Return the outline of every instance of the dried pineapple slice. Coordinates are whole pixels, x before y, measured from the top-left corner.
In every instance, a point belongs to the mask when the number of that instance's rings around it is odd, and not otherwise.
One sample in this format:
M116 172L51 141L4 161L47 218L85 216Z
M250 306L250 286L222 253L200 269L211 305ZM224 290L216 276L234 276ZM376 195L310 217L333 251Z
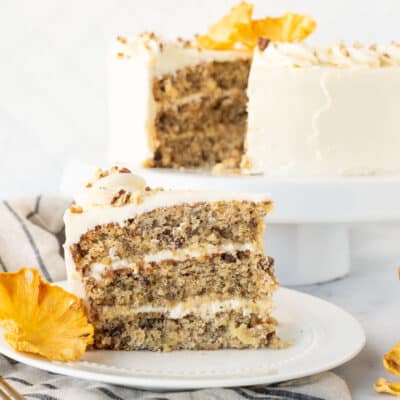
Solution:
M252 22L253 28L256 38L260 37L267 38L273 41L284 42L298 42L303 40L311 34L316 29L317 23L310 17L288 12L283 17L273 18L268 17L261 20L256 20Z
M292 13L286 13L283 17L273 18L269 17L259 20L252 20L253 10L253 5L242 1L238 6L232 8L229 14L225 16L219 21L209 27L207 34L196 37L197 45L205 49L224 50L240 49L251 50L255 48L260 37L267 38L273 41L294 42L303 40L313 32L316 28L316 22L310 17Z
M389 352L384 355L383 360L383 364L386 370L390 373L395 375L400 376L400 342L389 351ZM385 393L395 395L400 397L400 382L391 382L381 378L373 385L375 390L380 393Z
M0 273L0 327L4 328L6 332L4 338L16 351L22 351L41 355L51 360L70 361L79 359L84 353L88 345L93 342L93 326L88 323L81 300L57 286L52 285L42 279L38 271L32 268L23 268L16 272L10 273Z
M390 373L395 375L400 376L400 343L398 343L387 353L384 356L383 360L383 364L386 370Z
M232 8L229 14L225 16L219 21L209 27L207 34L196 37L197 42L199 46L208 49L216 49L221 50L233 48L238 40L237 40L240 35L240 31L251 25L251 20L253 12L253 5L243 2L237 6Z
M374 388L377 392L382 393L391 394L400 397L400 381L399 383L387 381L385 379L381 378L374 384Z

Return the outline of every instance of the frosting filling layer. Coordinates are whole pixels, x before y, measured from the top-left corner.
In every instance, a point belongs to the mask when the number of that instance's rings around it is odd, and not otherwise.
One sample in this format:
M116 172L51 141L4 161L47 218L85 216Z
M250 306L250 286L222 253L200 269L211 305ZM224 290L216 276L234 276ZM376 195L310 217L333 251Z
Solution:
M267 315L272 311L272 305L269 298L262 300L253 301L233 298L228 300L220 301L211 301L200 298L178 303L176 305L169 307L163 307L148 305L144 305L139 307L133 308L129 306L102 306L103 311L111 310L114 312L118 312L118 315L132 315L132 313L161 313L172 319L179 319L191 314L195 314L203 318L210 318L220 312L224 312L232 310L241 310L244 316L252 314Z
M144 261L150 263L158 263L167 260L181 261L192 258L196 258L213 254L230 253L240 251L254 251L259 250L255 244L248 243L244 244L237 244L232 243L220 246L208 245L184 248L175 251L165 250L152 254L145 255ZM98 280L103 279L102 275L105 270L114 270L129 268L133 270L138 269L137 264L125 258L121 258L115 254L114 250L110 249L109 255L112 261L108 265L98 262L91 264L91 272L89 276Z

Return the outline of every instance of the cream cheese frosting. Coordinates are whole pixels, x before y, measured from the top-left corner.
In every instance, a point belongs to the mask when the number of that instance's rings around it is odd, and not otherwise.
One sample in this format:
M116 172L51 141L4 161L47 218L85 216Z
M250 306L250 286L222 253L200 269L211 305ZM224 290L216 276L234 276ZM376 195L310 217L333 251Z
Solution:
M246 300L238 298L234 298L227 300L214 300L206 301L200 297L197 301L193 299L188 302L181 302L169 307L146 305L134 308L121 306L118 311L123 315L124 307L127 314L136 313L146 313L153 312L165 314L169 319L179 319L191 314L195 314L200 316L203 318L212 318L216 313L232 310L240 310L244 316L254 313L267 316L273 309L271 301L269 298L261 300ZM114 309L120 307L116 306L112 306ZM103 308L106 310L107 306Z
M295 68L300 68L314 66L323 66L343 68L356 68L363 67L376 68L396 65L400 65L400 44L394 42L382 45L370 45L368 46L358 43L348 46L343 43L339 43L329 46L312 46L305 43L280 43L270 43L264 50L256 49L255 53L260 61L266 66L273 68L280 68L284 67Z
M241 244L231 243L220 245L221 246L210 245L187 247L173 251L167 250L163 250L156 253L146 255L143 260L148 263L158 263L167 260L183 261L191 258L214 254L229 253L240 251L260 251L256 244L250 243ZM114 249L110 249L109 255L112 262L108 264L98 263L92 264L91 269L90 276L97 280L102 280L104 271L123 269L128 268L132 270L136 273L138 272L138 267L136 263L120 257L116 255Z
M204 192L176 190L177 191L156 189L150 190L146 185L145 181L139 176L122 167L115 167L108 171L98 170L96 180L89 182L83 190L75 198L76 204L65 212L64 219L66 230L65 254L68 277L72 281L79 281L80 278L76 272L74 263L70 253L70 246L79 242L81 235L98 226L111 223L123 225L127 220L140 214L149 212L155 209L185 204L193 204L201 202L207 202L230 201L271 202L271 197L267 194L248 193ZM149 255L148 262L155 261L170 256L169 252ZM105 267L100 264L95 266L94 273L100 276ZM128 265L126 260L114 260L118 266L124 267ZM75 282L77 293L81 293L81 288L78 282ZM182 254L174 254L179 258ZM207 249L212 252L217 249Z
M151 32L147 32L137 35L130 35L125 37L119 36L113 46L112 55L120 60L126 61L139 59L148 64L149 68L154 76L161 76L166 74L173 73L180 69L188 66L195 65L205 62L222 61L230 61L242 58L244 59L252 57L252 52L247 50L208 50L200 48L192 41L183 40L179 38L173 41L165 39Z
M173 190L150 190L142 178L130 172L119 172L117 167L105 176L101 176L93 183L89 183L81 193L75 198L76 206L67 210L64 216L66 227L66 235L70 243L75 243L79 241L81 235L99 225L111 223L122 224L128 219L140 214L149 212L158 208L169 207L176 205L204 202L213 202L234 200L256 202L270 202L271 198L269 194L214 192Z
M246 140L246 158L252 172L273 176L303 176L391 175L400 173L400 138L398 105L400 101L400 46L395 44L364 46L357 44L350 46L339 45L320 47L314 47L304 44L288 44L272 43L263 51L257 50L254 55L248 86L248 130Z
M93 207L110 205L117 194L122 190L129 193L141 191L145 188L145 183L144 179L137 175L130 173L117 173L105 177L96 181L85 188L75 196L75 202L84 209L89 209Z

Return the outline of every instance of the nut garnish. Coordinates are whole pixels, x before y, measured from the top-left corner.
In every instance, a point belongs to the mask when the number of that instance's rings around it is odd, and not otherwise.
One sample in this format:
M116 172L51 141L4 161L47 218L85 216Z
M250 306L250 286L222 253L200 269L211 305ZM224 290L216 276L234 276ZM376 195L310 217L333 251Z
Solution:
M130 201L131 193L123 189L122 189L112 198L111 203L111 205L116 206L122 206L126 204Z
M128 41L125 37L121 36L117 36L117 41L118 41L122 44L127 44L128 42Z
M270 39L266 38L264 38L260 37L259 39L258 37L258 46L259 50L264 51L268 46L270 42Z

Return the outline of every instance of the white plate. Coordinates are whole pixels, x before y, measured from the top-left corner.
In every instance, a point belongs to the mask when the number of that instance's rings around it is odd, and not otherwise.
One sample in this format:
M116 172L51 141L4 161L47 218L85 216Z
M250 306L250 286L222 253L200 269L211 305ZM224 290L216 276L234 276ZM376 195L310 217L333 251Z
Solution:
M37 357L13 351L1 336L0 343L0 353L25 364L42 369L75 377L134 387L150 389L190 389L210 387L238 386L273 383L306 376L331 369L344 363L357 355L365 343L365 335L361 326L350 314L331 304L315 297L280 287L275 297L276 310L275 315L280 324L279 335L287 340L292 340L294 344L288 348L280 350L265 349L253 350L181 351L163 353L140 351L128 352L106 351L88 351L80 362L53 362Z

